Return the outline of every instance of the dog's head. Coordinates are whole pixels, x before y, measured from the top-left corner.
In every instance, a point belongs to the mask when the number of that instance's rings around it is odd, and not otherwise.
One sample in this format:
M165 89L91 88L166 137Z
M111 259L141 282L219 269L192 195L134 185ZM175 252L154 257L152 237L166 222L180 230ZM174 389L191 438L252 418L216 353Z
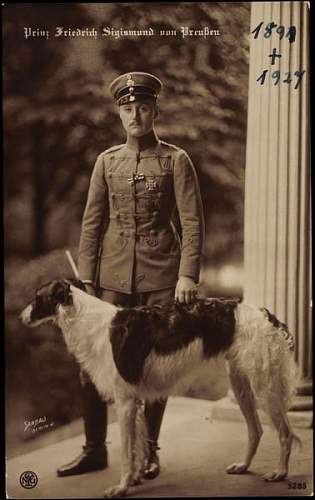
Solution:
M25 308L20 315L21 320L27 327L35 327L42 323L49 321L53 321L56 319L57 309L59 305L67 306L72 305L72 298L70 286L71 286L72 282L67 280L54 280L37 290L34 300L27 306Z

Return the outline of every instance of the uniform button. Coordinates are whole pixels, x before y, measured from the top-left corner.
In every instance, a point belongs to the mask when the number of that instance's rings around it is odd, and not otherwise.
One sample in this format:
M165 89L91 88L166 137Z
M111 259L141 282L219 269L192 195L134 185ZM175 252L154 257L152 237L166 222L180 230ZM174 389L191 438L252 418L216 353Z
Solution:
M135 279L136 281L136 283L138 283L145 278L145 274L139 274L141 275L137 275Z
M150 230L150 235L153 236L157 236L157 231L155 230Z
M159 211L153 211L152 214L155 218L156 217L159 215Z
M113 193L111 194L112 198L115 198L115 193Z

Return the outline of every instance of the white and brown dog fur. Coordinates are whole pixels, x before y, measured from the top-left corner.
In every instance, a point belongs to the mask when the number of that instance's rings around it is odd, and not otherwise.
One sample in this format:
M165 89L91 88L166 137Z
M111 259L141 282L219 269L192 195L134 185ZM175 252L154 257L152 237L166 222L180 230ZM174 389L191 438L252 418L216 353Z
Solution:
M37 291L34 301L23 310L21 317L24 324L33 327L49 320L54 321L62 330L67 347L91 378L103 399L115 400L121 430L121 474L120 483L105 492L105 497L126 496L129 486L140 483L143 464L146 454L145 426L141 401L162 398L180 393L182 389L190 387L199 374L204 372L211 358L224 354L228 362L231 385L246 420L248 431L248 446L244 461L232 464L226 469L229 474L241 474L248 470L257 449L263 431L257 411L257 406L266 411L279 434L280 448L280 459L278 467L263 478L269 481L281 481L287 476L290 453L293 441L300 441L291 428L286 414L294 391L293 384L296 378L296 369L293 357L293 340L286 327L265 309L232 299L200 299L189 305L175 303L165 306L122 308L105 302L84 292L80 282L73 284L66 280L50 282Z

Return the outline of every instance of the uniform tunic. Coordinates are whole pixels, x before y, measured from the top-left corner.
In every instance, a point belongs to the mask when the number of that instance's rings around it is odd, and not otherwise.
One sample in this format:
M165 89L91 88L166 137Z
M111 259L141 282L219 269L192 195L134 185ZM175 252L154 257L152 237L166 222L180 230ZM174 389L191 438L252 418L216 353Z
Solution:
M87 202L83 217L79 250L79 274L81 279L96 282L100 287L129 294L135 292L145 292L174 287L179 276L187 276L198 282L199 278L201 253L204 233L204 224L203 211L198 180L192 162L184 150L157 139L155 144L145 150L139 151L127 144L116 146L105 151L98 156L91 178ZM181 240L172 220L176 208L178 212L182 232Z

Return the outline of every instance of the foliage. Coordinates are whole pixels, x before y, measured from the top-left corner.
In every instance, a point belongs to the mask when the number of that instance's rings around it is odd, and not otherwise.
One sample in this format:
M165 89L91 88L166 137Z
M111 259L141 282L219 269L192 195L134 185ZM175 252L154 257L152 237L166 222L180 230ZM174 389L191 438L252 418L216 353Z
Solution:
M7 431L8 446L14 444L19 440L24 441L37 435L24 431L24 422L46 417L48 423L53 425L46 430L51 430L76 418L81 415L81 406L79 376L79 368L73 357L67 352L62 335L58 328L51 324L46 324L34 329L27 328L19 321L19 315L24 307L32 301L34 297L35 290L52 279L71 278L73 274L63 251L54 251L42 257L34 259L27 263L13 261L6 267L5 324L6 335L5 339L6 365L6 395ZM76 258L75 250L71 249L74 258Z
M17 231L6 231L6 250L36 255L65 244L77 245L80 221L84 207L91 169L98 153L111 145L125 141L116 109L106 89L110 81L120 73L139 69L157 74L165 84L160 104L161 116L157 123L157 131L164 140L184 147L192 157L200 176L207 221L208 236L205 257L213 262L231 255L241 259L243 204L243 177L245 157L246 111L248 66L247 59L247 38L249 22L249 3L206 2L202 3L150 3L144 9L138 4L40 4L33 8L29 5L18 4L8 5L4 13L4 86L5 138L5 224L8 229L13 221ZM77 39L54 37L55 27L95 27L100 35L97 40ZM101 37L102 28L107 26L128 29L152 27L157 35L150 37ZM199 36L183 38L180 34L181 25L199 29L205 26L220 30L221 35L206 38ZM50 40L23 39L24 26L43 26L50 31ZM178 30L178 36L158 36L159 29Z

